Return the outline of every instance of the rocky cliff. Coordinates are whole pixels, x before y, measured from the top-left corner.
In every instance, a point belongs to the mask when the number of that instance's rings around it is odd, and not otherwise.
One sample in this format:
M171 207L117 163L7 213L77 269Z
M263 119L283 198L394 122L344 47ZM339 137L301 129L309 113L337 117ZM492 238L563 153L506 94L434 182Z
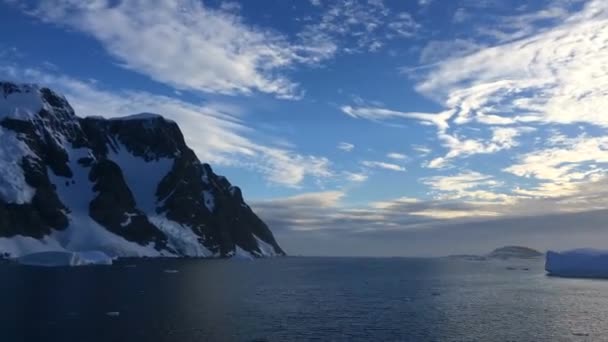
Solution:
M154 114L142 114L116 119L93 117L79 118L65 98L52 90L34 85L0 82L0 254L18 256L25 253L52 250L100 250L115 256L167 256L228 257L236 255L260 257L284 254L266 225L245 202L240 189L221 176L215 174L209 165L201 163L186 143L177 123Z

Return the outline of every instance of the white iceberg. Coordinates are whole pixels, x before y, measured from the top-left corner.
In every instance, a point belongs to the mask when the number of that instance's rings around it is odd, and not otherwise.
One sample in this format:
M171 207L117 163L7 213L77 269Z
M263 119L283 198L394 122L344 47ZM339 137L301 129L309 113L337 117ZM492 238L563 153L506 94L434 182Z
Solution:
M549 275L568 277L608 278L608 251L591 249L577 249L573 250L560 252L548 251L546 255L545 269Z
M68 252L70 251L49 251L45 252L41 252L24 255L16 259L17 263L24 265L35 266L53 267L66 266L106 265L112 265L113 260L110 256L100 251Z

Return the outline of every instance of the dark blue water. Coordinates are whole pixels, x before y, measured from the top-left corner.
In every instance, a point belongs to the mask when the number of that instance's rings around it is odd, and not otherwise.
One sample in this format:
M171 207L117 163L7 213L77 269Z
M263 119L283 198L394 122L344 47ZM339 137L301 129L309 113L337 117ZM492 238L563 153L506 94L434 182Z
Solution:
M492 261L480 262L440 259L290 258L257 261L161 260L127 261L115 266L62 269L43 269L12 265L0 265L0 341L321 341L608 341L608 281L551 278L544 275L542 261Z

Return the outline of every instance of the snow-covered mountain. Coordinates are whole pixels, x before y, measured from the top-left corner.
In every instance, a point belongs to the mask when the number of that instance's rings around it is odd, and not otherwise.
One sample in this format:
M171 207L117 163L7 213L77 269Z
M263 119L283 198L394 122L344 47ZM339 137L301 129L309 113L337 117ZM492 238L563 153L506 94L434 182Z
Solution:
M0 255L15 257L32 252L100 250L112 256L184 256L207 257L251 256L258 257L284 254L266 225L243 200L241 191L224 177L216 175L209 165L201 163L187 145L177 124L156 114L142 114L111 120L96 117L78 118L66 99L50 89L34 85L0 82Z

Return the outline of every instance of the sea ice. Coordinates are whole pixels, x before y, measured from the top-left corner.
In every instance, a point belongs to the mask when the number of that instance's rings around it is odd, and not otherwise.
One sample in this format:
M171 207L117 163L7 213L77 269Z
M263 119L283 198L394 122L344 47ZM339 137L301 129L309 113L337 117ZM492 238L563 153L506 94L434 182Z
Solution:
M46 251L48 252L43 252L28 254L15 259L19 264L33 266L57 267L60 266L74 266L97 265L112 265L112 258L100 251L71 252L65 251Z
M545 270L551 275L569 277L589 277L608 278L608 251L597 250L593 249L577 249L563 252L548 251L546 255Z

